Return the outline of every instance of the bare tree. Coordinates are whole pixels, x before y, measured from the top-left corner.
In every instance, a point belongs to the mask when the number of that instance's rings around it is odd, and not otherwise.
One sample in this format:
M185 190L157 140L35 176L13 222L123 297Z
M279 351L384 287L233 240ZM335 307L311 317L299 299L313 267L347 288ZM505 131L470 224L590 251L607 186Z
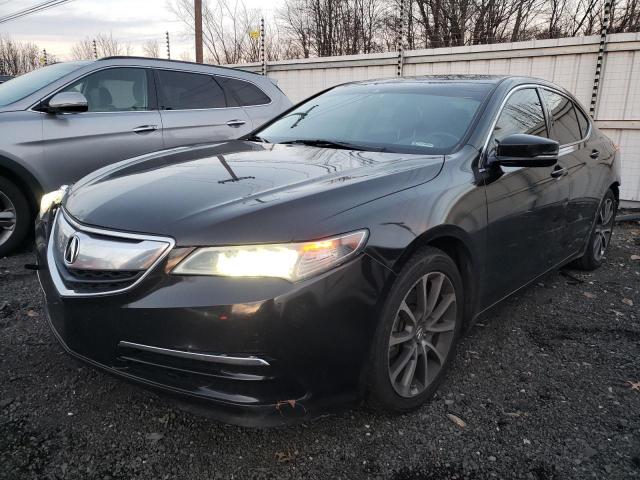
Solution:
M32 43L26 43L16 42L6 38L0 37L0 74L13 76L23 74L41 66L41 51L38 46Z
M552 38L597 34L601 29L605 0L404 0L404 42L408 49L520 41L541 38ZM320 56L345 55L396 50L400 26L400 0L285 0L266 26L266 55L268 60ZM209 60L218 63L250 62L259 60L259 39L249 37L249 32L258 29L259 17L257 12L247 8L243 0L206 0L203 5L204 41ZM640 31L640 0L616 0L609 32L629 32ZM193 34L193 2L189 0L170 0L175 15L183 21L189 33Z
M158 40L149 40L144 43L142 48L145 56L153 58L160 58L160 46Z
M242 0L204 0L203 5L203 41L207 56L207 60L219 64L231 64L243 61L255 61L255 49L251 45L252 41L249 32L259 28L260 17L258 11L248 9ZM169 5L174 14L183 22L190 36L194 34L194 8L192 0L176 0Z
M76 43L72 48L71 55L74 60L81 60L92 59L95 57L93 43L95 40L97 54L98 58L113 56L130 55L132 51L131 44L119 41L118 39L114 38L111 32L108 34L98 34L94 40L87 38Z

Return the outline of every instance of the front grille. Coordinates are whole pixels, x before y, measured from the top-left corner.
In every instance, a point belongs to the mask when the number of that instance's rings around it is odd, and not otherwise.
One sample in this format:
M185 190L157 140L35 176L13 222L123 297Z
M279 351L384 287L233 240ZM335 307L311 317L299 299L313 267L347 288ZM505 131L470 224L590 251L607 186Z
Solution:
M127 271L99 270L67 269L70 273L80 281L93 282L104 282L127 281L136 277L139 275L140 271L133 270Z
M79 293L96 293L105 292L127 288L136 282L143 273L143 271L129 270L124 271L100 270L73 269L62 266L58 263L58 267L64 283L66 287Z
M56 215L55 226L51 234L47 254L53 281L62 296L87 295L95 295L117 293L133 287L162 260L174 245L174 241L169 238L142 235L111 231L81 225L67 217L61 208Z

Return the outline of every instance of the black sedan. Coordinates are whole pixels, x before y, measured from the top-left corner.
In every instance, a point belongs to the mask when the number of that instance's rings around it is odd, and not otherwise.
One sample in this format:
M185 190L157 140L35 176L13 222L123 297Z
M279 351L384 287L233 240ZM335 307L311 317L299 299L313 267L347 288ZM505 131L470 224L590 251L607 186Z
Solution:
M548 271L569 262L587 270L600 266L611 237L620 183L618 148L598 130L580 104L564 89L542 80L518 77L458 76L368 81L337 86L299 104L242 140L172 149L131 159L95 172L68 189L45 195L37 229L39 273L52 329L67 352L118 375L198 400L221 420L250 425L278 423L364 400L385 411L404 412L417 408L434 393L451 362L459 336L480 313Z

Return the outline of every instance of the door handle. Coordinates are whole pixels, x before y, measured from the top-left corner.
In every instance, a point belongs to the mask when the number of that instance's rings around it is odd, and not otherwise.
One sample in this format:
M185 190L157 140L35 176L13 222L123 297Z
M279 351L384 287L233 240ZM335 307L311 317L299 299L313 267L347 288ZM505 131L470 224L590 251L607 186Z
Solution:
M158 126L156 125L145 125L134 128L133 131L138 134L152 132L158 130Z
M600 153L597 149L593 149L590 155L590 156L592 159L596 159L598 158Z
M556 166L550 175L554 178L560 178L568 174L567 168Z
M246 124L246 121L242 120L231 120L226 123L226 125L233 128L237 128L241 126Z

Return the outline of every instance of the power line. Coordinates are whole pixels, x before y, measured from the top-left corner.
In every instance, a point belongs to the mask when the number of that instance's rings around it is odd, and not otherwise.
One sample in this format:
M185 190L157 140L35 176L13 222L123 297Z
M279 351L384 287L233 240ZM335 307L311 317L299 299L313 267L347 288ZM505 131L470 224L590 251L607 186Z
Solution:
M9 21L21 18L35 13L61 5L62 5L70 2L74 0L49 0L28 8L22 10L5 16L0 18L0 24L5 23Z

